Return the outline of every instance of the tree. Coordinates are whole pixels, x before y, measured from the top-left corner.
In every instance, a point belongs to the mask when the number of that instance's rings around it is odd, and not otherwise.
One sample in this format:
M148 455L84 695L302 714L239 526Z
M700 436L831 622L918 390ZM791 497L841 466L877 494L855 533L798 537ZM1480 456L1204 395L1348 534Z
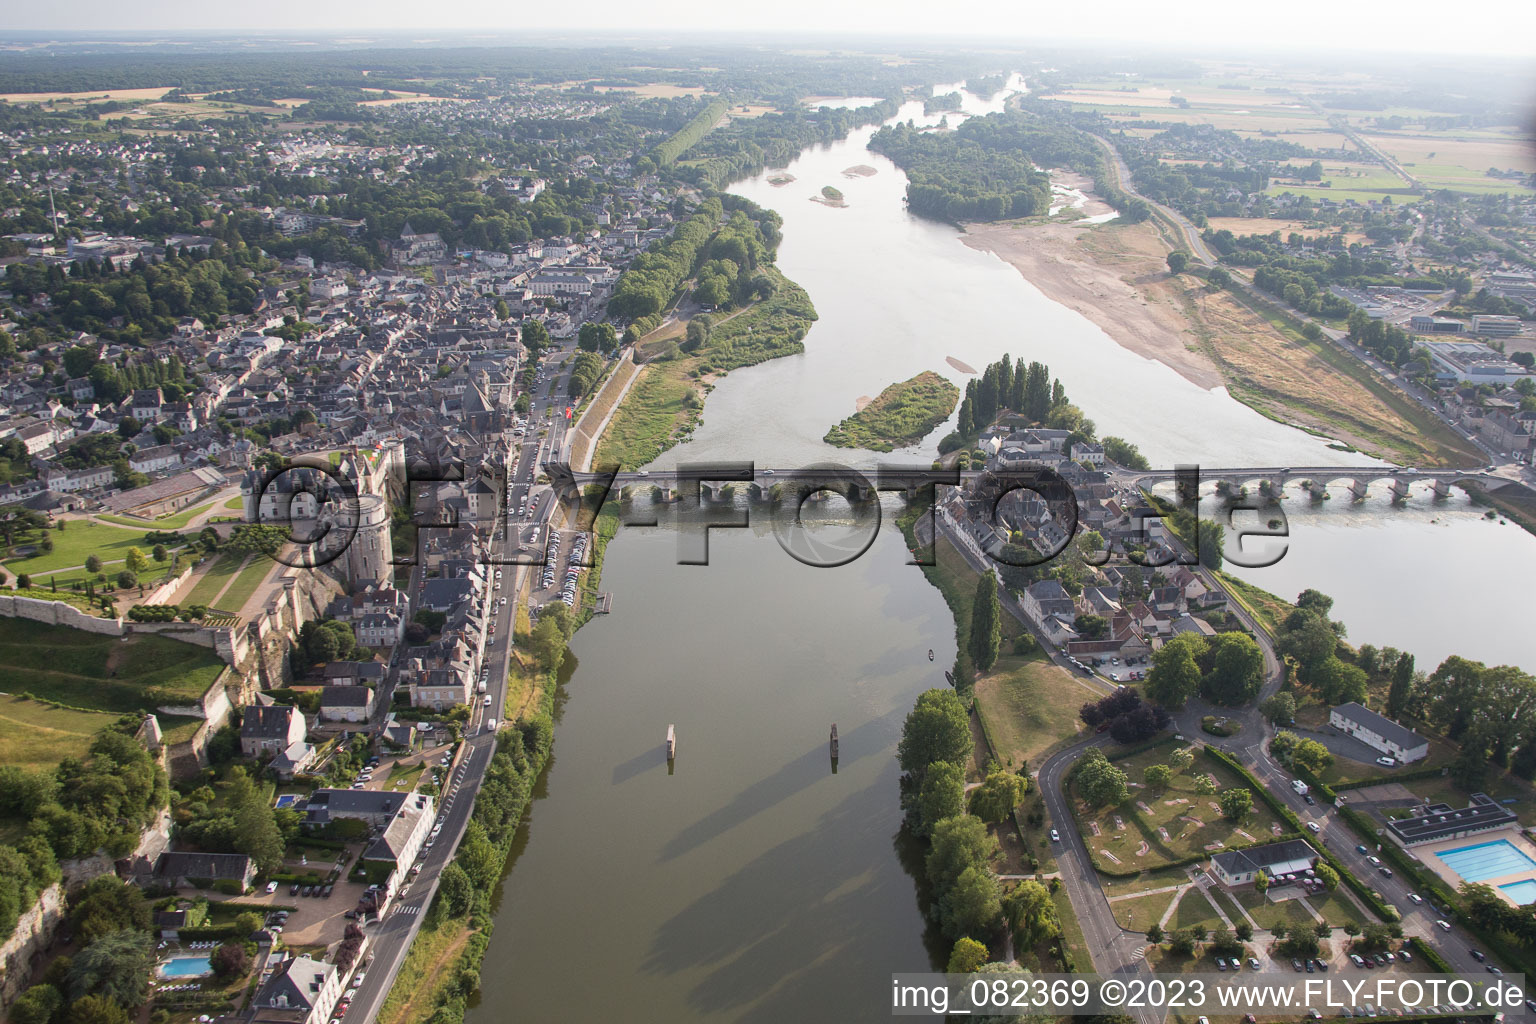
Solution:
M1268 720L1276 724L1289 724L1293 722L1296 709L1296 704L1294 696L1287 692L1280 692L1262 703L1260 710Z
M150 564L142 550L135 546L128 548L125 557L125 565L128 570L136 575L141 574L147 570Z
M92 554L85 559L84 564L86 571L93 575L100 573L102 568L102 563L100 558L96 555Z
M1236 924L1234 928L1234 936L1240 942L1246 943L1252 941L1253 935L1253 927L1251 923L1245 919L1240 919Z
M234 924L236 936L247 937L259 930L262 926L262 919L260 915L253 912L240 913L235 919Z
M443 870L439 883L439 897L445 912L451 917L459 917L468 911L474 896L474 888L467 873L456 863L451 863Z
M151 555L155 561L163 563L168 559L169 555L168 549L162 544L157 544L153 547Z
M970 640L970 652L972 661L978 672L988 672L996 662L1001 640L1000 608L997 596L997 581L990 569L979 577L972 610Z
M979 819L969 815L959 815L938 821L933 828L930 849L925 859L925 873L935 892L946 892L968 868L985 868L997 848L997 842Z
M1167 259L1167 263L1170 273L1174 275L1182 274L1188 265L1189 259L1188 254L1180 250L1176 250L1168 254Z
M1317 740L1304 738L1297 741L1291 752L1291 764L1298 768L1308 771L1315 775L1320 773L1333 763L1333 754Z
M122 930L134 931L148 928L150 921L149 914L137 889L120 881L116 876L108 874L94 879L86 885L73 903L70 914L72 928L83 944L90 945L103 936Z
M996 878L983 866L969 866L962 872L951 887L939 897L940 927L946 935L953 938L964 936L987 935L995 931L1001 916L1001 904Z
M1196 657L1204 653L1206 643L1203 637L1190 633L1183 633L1175 637L1152 655L1152 666L1146 681L1146 698L1168 708L1181 708L1199 689L1202 677Z
M1229 271L1221 267L1214 267L1207 273L1207 282L1210 287L1220 290L1230 287L1232 279Z
M1197 941L1192 931L1188 929L1181 929L1172 933L1169 937L1169 951L1175 955L1182 956L1190 956L1194 954Z
M122 589L132 588L138 584L138 578L136 574L125 569L117 574L115 581L118 587Z
M1027 790L1027 780L1014 772L1002 770L994 770L989 772L981 785L971 792L970 811L985 822L996 824L1005 821L1019 803Z
M1320 862L1317 867L1316 872L1318 878L1329 893L1336 890L1340 882L1340 877L1337 871L1327 864Z
M1077 788L1084 799L1092 807L1117 806L1129 798L1129 792L1125 773L1106 759L1100 750L1094 749L1088 752L1075 768Z
M914 809L911 831L920 836L926 836L938 821L964 813L965 787L964 771L957 765L947 762L933 762L924 773Z
M10 1024L50 1024L63 1005L63 998L58 989L50 984L36 984L27 989L12 1005L9 1012Z
M26 573L18 573L16 579L16 585L17 589L26 589L30 588L32 583L30 575Z
M102 997L122 1007L142 1006L148 996L148 982L153 964L153 952L148 932L124 930L107 933L73 956L68 979L70 993L78 999L92 995Z
M989 950L985 945L968 937L962 937L955 942L946 969L946 973L955 974L972 973L989 960Z
M1235 822L1244 820L1252 810L1253 800L1251 792L1246 788L1234 788L1222 792L1218 800L1224 817Z
M1192 750L1188 748L1177 748L1170 754L1168 763L1176 775L1186 771L1193 765L1195 756Z
M209 958L211 967L219 977L227 979L241 975L248 969L249 959L244 941L226 941L219 946Z
M1195 777L1195 790L1199 795L1206 796L1214 795L1217 791L1217 787L1212 777L1208 774L1203 773Z
M1387 698L1386 715L1394 719L1399 718L1407 709L1413 696L1414 670L1415 666L1413 654L1402 653L1391 667L1392 678Z
M1059 933L1060 923L1050 891L1042 883L1032 880L1026 880L1019 883L1003 898L1002 905L1004 915L1013 931L1016 945L1023 947L1030 947Z
M1266 873L1261 869L1256 872L1253 880L1253 884L1256 891L1261 894L1266 893L1270 883L1270 881ZM1277 939L1281 937L1281 933L1278 929L1272 929L1275 933Z
M103 995L86 995L74 1001L70 1006L68 1016L68 1024L130 1024L131 1019L127 1011L117 1003Z
M907 715L898 747L898 760L903 771L920 782L929 765L939 761L961 765L971 752L973 745L967 712L955 693L948 689L931 689L919 695L912 711Z
M1146 932L1146 938L1149 943L1155 944L1159 944L1163 941L1164 933L1159 923L1153 922Z
M1316 689L1321 699L1331 705L1354 702L1363 702L1367 696L1368 680L1367 674L1356 665L1345 662L1334 656L1329 656L1313 667L1307 682Z
M1146 767L1143 772L1145 784L1155 793L1160 793L1166 790L1171 783L1174 773L1170 766L1163 764L1154 764Z
M1214 703L1230 706L1242 705L1256 697L1262 687L1264 663L1263 652L1253 638L1242 632L1226 632L1212 639L1210 646L1213 651L1212 669L1202 682L1201 694Z

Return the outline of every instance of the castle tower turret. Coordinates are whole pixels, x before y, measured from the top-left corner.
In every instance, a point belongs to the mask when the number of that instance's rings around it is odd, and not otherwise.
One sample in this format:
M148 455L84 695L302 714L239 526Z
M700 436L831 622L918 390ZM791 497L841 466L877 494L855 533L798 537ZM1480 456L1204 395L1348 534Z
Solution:
M360 589L371 584L388 584L391 580L392 547L389 506L381 496L363 493L357 497L357 529L347 548L349 582L354 589Z

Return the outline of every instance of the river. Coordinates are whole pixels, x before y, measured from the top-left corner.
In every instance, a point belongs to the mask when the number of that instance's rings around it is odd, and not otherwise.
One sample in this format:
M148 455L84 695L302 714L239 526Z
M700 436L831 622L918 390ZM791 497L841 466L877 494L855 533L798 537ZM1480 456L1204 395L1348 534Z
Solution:
M901 721L919 691L940 684L955 655L953 623L939 594L910 566L899 534L886 527L865 557L834 571L801 566L760 530L714 530L708 567L676 565L677 538L666 530L625 529L607 549L602 588L615 594L613 612L581 629L571 646L581 665L565 691L553 762L503 887L472 1024L505 1020L748 1021L880 1020L890 972L930 966L912 879L900 862L895 752ZM802 355L732 372L710 396L696 439L658 462L753 459L763 466L877 460L822 444L824 431L888 384L931 369L965 384L946 355L979 369L1005 352L1046 362L1101 431L1134 440L1154 464L1355 465L1371 461L1273 421L1120 347L1084 318L1051 302L1002 261L962 245L954 228L910 218L902 206L905 179L889 161L864 149L871 128L804 154L787 168L797 180L776 189L762 173L732 189L784 215L779 267L808 290L821 314ZM1520 580L1536 572L1536 538L1486 520L1460 495L1438 505L1416 492L1404 510L1375 497L1357 506L1343 493L1315 514L1301 497L1290 498L1291 550L1277 566L1239 574L1285 596L1311 585L1332 594L1354 640L1410 649L1427 668L1449 652L1536 669L1530 645L1507 628ZM947 424L919 446L884 458L927 464ZM846 209L810 201L828 183L844 191ZM670 773L662 751L668 724L677 725L678 757ZM839 723L842 761L832 774L826 732ZM1001 105L965 94L966 110L976 114ZM863 163L877 174L845 178L843 170ZM920 103L897 115L922 120Z

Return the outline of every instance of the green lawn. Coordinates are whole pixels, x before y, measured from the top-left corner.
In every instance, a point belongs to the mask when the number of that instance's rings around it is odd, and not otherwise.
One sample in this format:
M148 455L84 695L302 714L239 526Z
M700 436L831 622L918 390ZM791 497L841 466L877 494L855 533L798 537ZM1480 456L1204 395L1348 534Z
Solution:
M184 605L212 605L226 585L239 571L246 557L244 554L226 551L220 555L217 561L205 571L192 590L180 603Z
M1084 702L1095 699L1096 693L1041 654L1026 656L1007 655L1000 657L992 672L976 682L975 689L977 709L996 748L994 755L1008 767L1017 767L1034 763L1042 753L1061 740L1076 735L1080 728L1078 710Z
M0 690L29 693L73 707L118 713L148 711L163 703L189 703L200 698L226 667L210 650L168 638L144 634L118 638L17 619L0 619Z
M137 546L147 557L153 545L145 542L144 531L155 527L132 529L99 524L89 520L70 520L65 531L49 530L55 550L30 557L13 559L5 563L6 570L12 575L27 573L35 577L41 573L84 564L87 557L93 554L105 561L125 559L128 548Z
M1161 921L1162 917L1178 894L1174 891L1168 891L1111 902L1110 906L1118 923L1123 927L1139 931L1145 931L1155 922Z
M74 711L18 696L0 696L0 764L18 766L29 770L51 768L67 757L84 757L95 734L115 721L120 716L111 713Z
M642 369L597 441L592 462L593 466L617 463L622 470L633 470L647 464L675 443L697 418L697 407L689 396L696 394L696 386L689 375L700 363L696 357L649 364Z
M1272 839L1278 819L1256 798L1247 820L1236 824L1225 819L1216 805L1217 795L1200 795L1195 782L1203 773L1214 776L1217 793L1243 785L1239 778L1213 762L1200 759L1186 772L1175 777L1166 791L1154 794L1142 785L1144 768L1153 764L1166 763L1174 747L1164 744L1116 762L1132 784L1130 800L1117 807L1088 810L1073 796L1082 834L1097 868L1115 873L1139 867L1156 867L1194 855L1202 855ZM1093 835L1092 822L1098 825L1099 835ZM1124 827L1117 825L1117 815Z
M222 508L226 510L243 512L244 504L244 500L243 496L238 495L224 502Z
M1315 918L1309 913L1300 900L1290 899L1279 902L1271 902L1251 888L1237 891L1236 897L1252 918L1261 928L1270 929L1279 921L1289 927L1295 925L1313 926L1316 922Z
M1158 888L1186 883L1190 880L1184 868L1158 868L1142 872L1138 875L1129 878L1107 877L1099 878L1100 886L1108 897L1139 893Z
M1353 920L1362 926L1373 921L1373 917L1360 909L1349 896L1342 883L1335 891L1323 897L1309 897L1308 901L1322 916L1327 923L1337 928L1347 921Z
M1183 895L1173 916L1168 923L1168 930L1177 930L1202 925L1211 930L1223 926L1220 918L1208 899L1200 890L1191 888Z
M221 608L236 613L260 586L276 567L272 559L257 554L239 574L235 581L218 603Z

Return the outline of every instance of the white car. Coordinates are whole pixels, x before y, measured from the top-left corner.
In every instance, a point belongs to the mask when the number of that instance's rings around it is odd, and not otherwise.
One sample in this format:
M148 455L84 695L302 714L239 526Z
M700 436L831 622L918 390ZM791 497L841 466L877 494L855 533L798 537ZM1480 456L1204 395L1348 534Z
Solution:
M1423 904L1423 898L1417 894L1411 892L1407 894L1407 898L1416 905Z
M269 882L266 887L266 893L270 895L275 893L278 888L278 884L275 880Z
M492 697L488 695L484 697L483 706L487 708L491 707L492 703Z
M1398 762L1393 758L1389 756L1381 756L1376 759L1376 764L1386 767L1396 767Z
M1052 842L1060 842L1060 837L1058 829L1052 829L1050 833L1050 837Z
M1315 821L1308 821L1305 826L1315 834L1320 833L1320 825Z

